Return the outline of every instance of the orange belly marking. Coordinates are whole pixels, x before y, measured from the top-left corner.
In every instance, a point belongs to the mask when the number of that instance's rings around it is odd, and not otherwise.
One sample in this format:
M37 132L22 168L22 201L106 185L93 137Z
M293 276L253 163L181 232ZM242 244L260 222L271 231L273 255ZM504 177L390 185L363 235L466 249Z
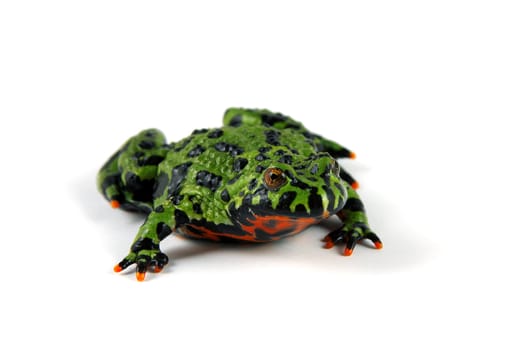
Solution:
M306 217L294 218L276 215L270 215L268 216L255 216L255 219L246 219L251 225L242 224L241 226L242 230L249 233L254 236L256 236L256 231L259 230L271 236L275 236L279 234L291 235L302 231L311 225L320 221L316 218ZM282 237L275 237L276 240Z
M319 222L322 218L306 217L295 218L277 215L270 215L268 216L256 216L246 219L247 223L242 223L232 226L213 229L203 226L192 224L188 224L179 228L183 233L190 237L200 239L206 239L214 241L219 241L223 239L229 239L256 242L264 242L278 240L284 237L295 234L302 231L311 225Z

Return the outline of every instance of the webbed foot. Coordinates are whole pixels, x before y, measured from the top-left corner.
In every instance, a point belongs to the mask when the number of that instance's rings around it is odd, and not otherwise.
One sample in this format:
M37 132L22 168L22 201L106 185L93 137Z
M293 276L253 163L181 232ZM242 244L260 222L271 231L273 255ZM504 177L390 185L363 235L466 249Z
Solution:
M144 281L147 270L150 268L156 273L161 272L163 268L168 262L168 257L160 251L158 244L153 243L151 239L145 238L135 242L131 248L130 253L114 267L114 272L121 272L132 264L136 264L136 278L139 282Z
M322 239L325 243L324 247L328 249L339 243L343 243L346 244L342 255L348 256L352 255L354 248L358 242L364 239L368 239L372 241L376 249L380 249L384 246L377 235L369 229L368 225L364 223L355 223L357 224L344 225L338 229L331 232Z

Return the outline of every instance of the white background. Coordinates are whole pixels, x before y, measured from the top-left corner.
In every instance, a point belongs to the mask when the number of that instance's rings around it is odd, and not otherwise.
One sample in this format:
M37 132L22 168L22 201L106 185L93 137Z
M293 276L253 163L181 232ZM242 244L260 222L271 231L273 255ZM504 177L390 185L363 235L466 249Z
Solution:
M364 349L521 348L522 300L522 152L523 40L522 9L520 1L265 1L258 4L245 1L193 1L187 6L166 1L3 1L0 6L0 89L2 226L1 230L0 347L4 349L61 347L86 348L201 348L248 349L287 348ZM162 246L172 261L161 275L148 274L146 282L137 284L132 273L114 274L111 267L125 255L142 218L111 209L94 188L98 168L125 139L148 126L162 129L173 142L197 128L220 126L222 112L229 106L262 107L292 115L315 132L328 136L358 152L358 160L341 162L359 181L372 226L385 243L381 252L360 244L351 258L340 256L341 248L322 250L320 239L336 224L335 220L278 243L255 246L229 246L167 238Z

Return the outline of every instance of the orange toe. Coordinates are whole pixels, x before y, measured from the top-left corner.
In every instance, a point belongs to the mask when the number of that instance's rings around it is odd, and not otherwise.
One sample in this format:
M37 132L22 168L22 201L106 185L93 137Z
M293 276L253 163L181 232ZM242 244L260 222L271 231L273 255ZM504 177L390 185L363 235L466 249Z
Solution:
M121 272L123 270L121 266L118 264L115 266L114 265L113 271L117 273Z
M137 281L141 282L144 281L145 277L145 272L138 272L137 271L136 276Z
M110 202L110 206L115 209L119 208L120 207L120 203L116 200L111 200Z

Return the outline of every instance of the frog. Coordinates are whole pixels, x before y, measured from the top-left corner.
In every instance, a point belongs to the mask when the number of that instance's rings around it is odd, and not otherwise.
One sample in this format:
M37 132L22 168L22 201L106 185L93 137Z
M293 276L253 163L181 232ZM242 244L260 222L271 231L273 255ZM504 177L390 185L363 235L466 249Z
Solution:
M135 264L137 281L144 281L147 271L160 272L170 259L160 249L160 242L174 232L186 237L221 242L244 242L263 243L277 241L294 235L332 216L337 216L340 222L339 227L326 235L323 240L325 249L341 246L343 255L350 256L358 242L370 240L376 249L382 249L382 240L370 229L364 205L357 192L359 184L337 161L342 158L355 159L355 153L335 142L310 131L301 123L286 115L265 109L231 107L224 112L222 127L195 130L188 136L176 142L169 142L159 129L145 129L129 139L108 159L97 173L97 188L111 207L145 215L144 223L140 226L126 256L114 266L114 272L120 272Z

